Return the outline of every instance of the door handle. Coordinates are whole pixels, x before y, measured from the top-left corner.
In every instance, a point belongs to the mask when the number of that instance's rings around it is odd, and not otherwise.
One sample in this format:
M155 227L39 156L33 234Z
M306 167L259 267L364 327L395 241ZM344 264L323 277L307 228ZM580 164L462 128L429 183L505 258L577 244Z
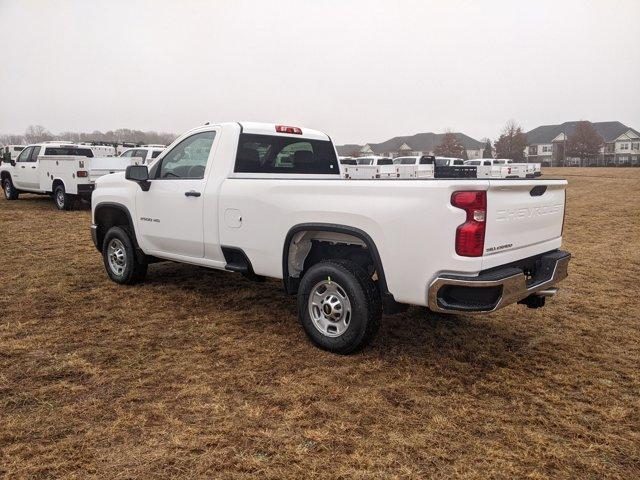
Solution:
M190 197L200 197L202 193L192 190L191 191L185 192L185 196Z
M35 169L36 169L36 166L33 166L30 168Z
M23 165L20 167L24 169L26 167Z

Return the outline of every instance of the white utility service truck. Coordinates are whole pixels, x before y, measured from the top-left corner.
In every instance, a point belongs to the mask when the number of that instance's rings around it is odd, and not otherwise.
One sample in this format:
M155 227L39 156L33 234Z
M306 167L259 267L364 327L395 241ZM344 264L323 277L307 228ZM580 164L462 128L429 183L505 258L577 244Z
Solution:
M121 284L133 284L144 279L149 264L158 260L169 260L240 273L257 282L265 277L282 279L287 293L297 294L299 319L308 336L317 346L338 353L350 353L367 344L377 332L383 310L390 313L408 304L426 306L435 313L487 313L517 302L535 308L543 306L546 298L556 294L556 284L566 277L570 254L561 250L566 180L449 178L419 179L345 179L341 174L334 145L325 133L305 128L244 122L204 125L181 136L149 165L132 165L124 172L99 178L92 199L92 237L110 279Z
M52 194L57 209L70 211L79 197L89 201L96 181L102 175L124 171L126 167L132 163L131 159L114 157L94 157L91 147L67 143L47 142L26 146L15 160L3 161L0 165L0 179L6 200L17 200L20 193Z

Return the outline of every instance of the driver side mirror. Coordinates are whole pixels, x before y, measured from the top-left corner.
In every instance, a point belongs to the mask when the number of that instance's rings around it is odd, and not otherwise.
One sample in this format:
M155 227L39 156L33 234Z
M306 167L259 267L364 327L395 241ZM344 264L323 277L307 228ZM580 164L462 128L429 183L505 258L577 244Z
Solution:
M138 183L143 191L148 191L151 184L149 180L149 174L148 169L146 165L130 165L126 167L125 175L125 179Z

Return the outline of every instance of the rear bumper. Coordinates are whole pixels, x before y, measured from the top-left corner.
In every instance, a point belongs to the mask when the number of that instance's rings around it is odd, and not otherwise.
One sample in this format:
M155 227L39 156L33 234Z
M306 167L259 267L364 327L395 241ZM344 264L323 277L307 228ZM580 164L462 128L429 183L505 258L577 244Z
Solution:
M90 183L88 184L78 184L77 187L78 191L78 195L87 196L91 197L91 194L95 188L95 184L94 183Z
M557 250L508 265L487 270L474 277L468 277L452 274L441 274L430 284L428 291L428 306L432 311L446 313L458 313L462 312L475 313L490 312L524 299L532 295L544 297L553 295L556 289L550 288L568 276L568 266L571 256L568 252Z

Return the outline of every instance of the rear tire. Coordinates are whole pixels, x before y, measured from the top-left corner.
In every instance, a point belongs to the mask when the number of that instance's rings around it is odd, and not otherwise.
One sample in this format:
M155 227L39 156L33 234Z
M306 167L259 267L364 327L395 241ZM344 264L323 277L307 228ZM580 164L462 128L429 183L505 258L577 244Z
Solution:
M379 329L382 312L380 296L373 280L362 268L352 261L339 259L322 261L314 265L306 272L301 281L298 294L298 307L299 319L310 340L319 348L340 354L350 354L362 348L370 343Z
M133 236L128 228L115 226L109 229L104 238L102 248L102 255L105 268L111 280L120 284L132 285L138 283L143 280L146 276L148 265L146 259L142 261L140 260L133 243Z
M54 189L53 198L56 206L58 210L65 211L72 210L76 200L76 195L67 194L65 188L63 184L58 184Z
M2 181L2 186L6 200L14 200L18 199L19 195L18 191L13 184L11 178L7 177Z

